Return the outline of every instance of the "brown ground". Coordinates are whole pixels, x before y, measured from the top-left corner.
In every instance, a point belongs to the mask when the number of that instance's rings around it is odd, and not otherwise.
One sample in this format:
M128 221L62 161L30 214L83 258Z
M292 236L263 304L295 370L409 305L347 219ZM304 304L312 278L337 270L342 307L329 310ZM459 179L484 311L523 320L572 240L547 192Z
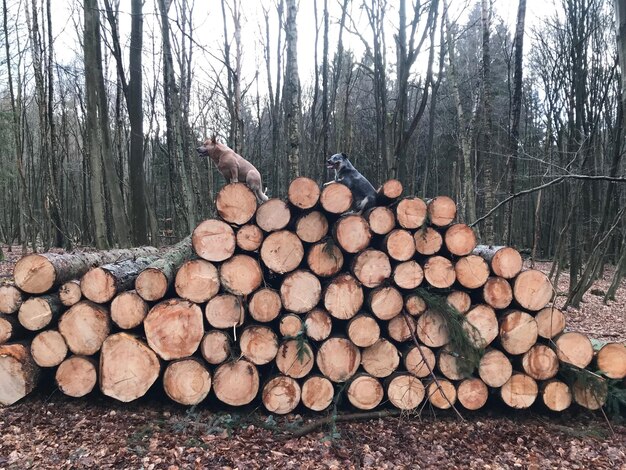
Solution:
M491 397L485 411L464 414L465 422L448 412L435 414L427 407L421 415L338 424L335 430L327 426L302 438L289 438L289 431L319 416L308 414L276 418L254 409L215 412L211 403L190 409L173 405L156 392L152 396L130 404L124 404L96 395L82 400L71 400L55 390L42 390L13 406L0 410L0 469L47 468L140 468L150 469L205 468L483 468L495 469L524 468L534 469L561 468L626 469L626 426L614 423L611 429L600 414L575 410L557 415L538 410L516 412L501 407L496 397ZM617 294L617 300L606 307L600 297L587 293L579 310L568 309L568 329L583 332L603 341L626 341L626 287L622 285ZM10 276L11 266L17 255L9 252L9 262L0 262L0 279ZM593 288L606 290L613 272L609 272ZM564 275L558 286L559 291L566 290L568 278ZM538 269L549 270L549 263L540 263Z

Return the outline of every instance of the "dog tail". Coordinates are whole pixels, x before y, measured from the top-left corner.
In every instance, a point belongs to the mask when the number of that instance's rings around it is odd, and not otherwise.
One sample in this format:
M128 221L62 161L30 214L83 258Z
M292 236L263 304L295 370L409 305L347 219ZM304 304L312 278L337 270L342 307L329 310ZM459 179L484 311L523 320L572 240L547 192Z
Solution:
M263 201L267 201L268 199L268 197L266 193L267 193L268 189L267 186L262 193L261 193Z

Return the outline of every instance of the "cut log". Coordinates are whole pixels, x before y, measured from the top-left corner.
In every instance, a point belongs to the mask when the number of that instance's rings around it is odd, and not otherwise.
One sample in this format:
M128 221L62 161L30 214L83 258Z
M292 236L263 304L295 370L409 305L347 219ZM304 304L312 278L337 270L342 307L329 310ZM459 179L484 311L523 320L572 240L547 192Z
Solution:
M279 370L283 374L293 378L302 378L309 374L315 362L315 356L308 342L301 340L292 339L283 342L280 346L275 361Z
M327 239L316 244L311 247L307 256L307 263L312 272L321 277L329 277L338 273L341 269L343 265L344 259L343 255L340 249L335 243L332 238L327 238Z
M519 409L529 408L535 401L538 395L538 386L536 381L529 376L521 373L514 373L511 377L500 389L500 396L506 405L512 408Z
M505 278L497 277L489 277L483 287L483 298L486 303L495 309L506 309L511 303L513 298L513 294L511 286Z
M333 382L340 383L348 381L356 372L361 362L361 354L359 348L354 345L349 339L338 337L331 337L323 342L320 347L317 354L316 362L319 369L322 374Z
M234 253L236 245L236 237L232 228L227 224L222 221L214 219L209 219L200 223L193 232L192 237L192 242L193 248L197 255L201 258L208 261L215 262L223 261L231 257Z
M264 236L262 230L257 225L251 224L246 224L238 229L236 235L236 245L242 250L250 252L254 252L258 250L263 242Z
M16 284L22 291L33 294L41 294L68 281L82 277L92 267L125 260L154 255L158 253L157 249L152 247L141 247L137 248L94 252L82 252L67 254L46 253L42 254L30 254L20 259L16 264L14 270L14 276Z
M308 377L303 384L302 389L301 399L304 406L314 411L324 411L331 403L334 396L334 388L332 382L323 376L315 375Z
M526 312L518 311L509 311L509 312L501 318L499 336L501 345L509 354L516 355L522 354L526 352L536 343L538 335L537 332L537 324L534 318Z
M505 354L496 349L490 349L482 357L479 364L478 371L480 377L489 387L498 388L502 386L511 378L513 370L511 362Z
M67 307L71 307L77 303L82 299L82 291L80 285L80 281L76 280L71 280L61 285L58 292L59 298L62 304Z
M438 196L428 201L428 215L430 223L438 227L445 227L451 224L454 220L456 216L456 204L450 197L444 196Z
M200 346L200 350L203 358L211 365L218 365L226 361L231 355L231 339L226 332L219 330L211 330L206 333L203 338Z
M607 343L598 352L596 357L597 367L601 372L602 374L611 379L621 380L626 377L626 347L620 343Z
M411 340L416 331L417 322L412 316L405 316L400 314L389 320L387 327L389 337L397 342L403 342Z
M362 410L371 410L378 406L381 402L384 396L384 391L382 385L378 379L366 374L357 374L350 382L347 388L347 396L350 403L356 408Z
M394 212L390 209L383 206L379 206L371 209L366 212L365 217L369 224L372 232L377 235L385 235L395 228L396 220Z
M213 264L205 260L199 259L186 261L177 272L175 282L175 289L178 296L187 300L198 303L203 303L208 301L218 293L220 288L220 282L218 270Z
M7 314L13 314L18 311L22 303L23 299L21 291L16 287L12 285L2 285L0 288L0 313Z
M438 288L447 288L454 284L456 277L455 269L451 261L441 256L430 256L424 264L424 276L427 282L432 286Z
M259 390L259 375L256 367L248 361L243 359L239 359L218 366L214 373L213 380L213 389L216 396L220 401L228 405L235 406L242 406L248 404L254 400Z
M288 199L291 204L300 209L304 210L313 208L318 203L321 192L317 182L307 177L299 177L291 181L288 191Z
M287 414L294 410L300 402L301 396L301 388L297 381L290 377L286 376L278 376L270 379L264 386L262 392L262 401L265 407L269 412L281 415Z
M465 224L457 223L448 228L445 233L444 239L446 247L451 254L458 256L465 256L471 254L476 246L476 236L472 228Z
M66 359L61 363L56 371L55 378L57 384L60 391L68 396L76 398L82 397L90 393L95 387L97 383L97 367L94 359L88 357L75 355Z
M383 243L384 248L391 259L398 261L406 261L412 258L415 253L415 245L413 237L409 231L402 229L396 229L392 231L384 238Z
M469 378L464 380L458 385L457 392L457 397L460 404L466 409L472 411L477 410L483 407L487 401L489 393L487 385L483 381L478 378Z
M395 284L402 289L410 290L418 287L421 283L424 276L422 267L415 261L411 260L398 264L395 268L392 277Z
M466 322L463 324L463 328L467 334L468 337L477 349L483 349L494 341L498 335L498 322L495 311L489 305L479 304L470 310L465 317Z
M32 357L36 364L42 367L54 367L59 365L66 357L68 353L68 348L64 338L57 330L46 330L34 337L31 343L30 348Z
M304 256L304 249L302 243L297 235L289 231L284 230L271 233L263 242L260 253L262 262L272 271L279 274L283 274L295 270L300 264Z
M555 346L558 358L560 361L571 364L582 369L586 368L593 360L594 354L592 343L586 335L576 332L568 332L560 335L555 341Z
M488 265L481 257L474 255L469 255L461 258L456 262L454 267L456 279L460 285L469 289L476 289L483 286L488 280L490 273Z
M18 316L19 322L27 329L31 331L39 331L47 326L62 313L64 309L57 294L49 294L37 297L32 297L23 302L19 309Z
M348 336L355 345L362 348L372 346L380 337L380 328L377 321L371 316L364 314L358 314L349 321L346 330Z
M461 380L470 377L473 372L473 365L471 364L456 352L450 345L446 345L439 351L437 359L437 366L445 378L452 380Z
M171 288L174 283L175 277L178 270L183 263L191 258L194 254L190 235L177 244L173 246L166 252L160 255L159 259L154 261L137 276L135 283L135 289L138 295L147 301L151 302L161 300Z
M353 317L359 311L363 304L364 298L363 290L355 278L348 274L338 274L327 287L324 294L324 308L334 317L341 320L347 320Z
M182 299L170 299L157 304L150 310L143 323L146 337L149 346L164 360L178 359L193 355L198 348L203 337L204 329L202 311L198 305Z
M453 307L461 314L466 314L469 310L471 306L471 300L470 296L466 292L460 291L453 291L447 296L446 300L449 305Z
M422 229L417 230L414 234L414 241L417 252L423 255L428 256L438 253L443 244L443 238L439 232L431 227L424 226Z
M323 209L332 214L341 214L349 210L352 205L353 199L351 190L345 185L338 183L333 183L323 187L320 197L320 202Z
M516 249L511 247L478 245L473 253L480 256L489 263L492 272L497 276L507 279L513 279L522 271L523 261L520 254Z
M62 315L58 323L58 330L64 338L71 352L77 355L83 355L87 356L92 355L99 351L110 332L111 326L109 311L102 306L88 301L82 301L73 306Z
M606 380L603 379L596 376L588 377L581 376L572 384L572 392L574 400L579 406L594 411L600 409L606 402L608 395L608 386Z
M547 408L553 411L560 412L566 410L572 404L572 394L568 385L565 383L558 380L552 380L542 384L540 393L544 404Z
M426 303L420 296L415 294L412 294L405 297L404 306L406 312L412 316L418 316L422 314L426 311L427 307Z
M159 376L160 364L157 355L146 344L135 337L126 333L118 333L108 337L103 344L100 356L99 379L100 388L103 394L123 402L129 402L144 396Z
M154 262L158 258L152 257L145 257L104 265L90 269L81 279L81 290L85 298L92 301L100 304L109 302L120 292L132 289L139 274Z
M303 242L310 243L315 243L323 239L328 233L329 226L327 218L322 212L317 211L313 211L300 217L297 221L295 227L296 234Z
M434 354L430 348L422 345L416 345L412 344L404 353L403 358L404 365L408 372L419 378L423 378L429 376L435 367L436 359Z
M241 334L239 341L239 345L243 356L255 365L262 365L270 363L275 358L278 351L278 339L276 333L269 327L257 325L252 325L245 328Z
M319 303L321 296L321 285L319 279L311 272L304 270L297 270L287 275L282 282L280 289L280 295L282 304L286 310L297 313L304 313L310 311Z
M28 345L23 343L15 343L11 344L0 345L0 405L9 406L28 395L36 386L39 378L40 370L36 363L32 359Z
M566 322L565 315L560 310L553 307L546 307L538 312L535 318L538 328L538 335L543 338L551 339L563 332L565 328Z
M403 189L402 183L396 179L392 179L387 181L377 190L379 201L384 204L390 204L402 195Z
M367 249L356 256L352 264L352 271L356 277L365 287L372 288L377 287L386 279L390 277L391 273L391 265L388 256L381 251L373 249Z
M395 288L390 286L385 287L378 287L370 293L369 300L370 311L380 320L390 320L399 314L402 310L404 303L401 293Z
M334 226L333 232L335 240L343 250L349 253L357 253L367 248L369 245L372 235L367 222L362 216L354 214L344 216L338 220Z
M280 313L282 306L281 298L278 292L268 287L264 287L254 292L249 303L248 309L251 317L258 322L268 322L277 318Z
M20 339L25 335L26 331L24 327L20 323L18 319L15 315L0 314L0 344L6 343L12 340L13 341Z
M398 223L402 228L409 229L415 229L421 227L424 223L426 219L426 213L427 211L426 204L423 200L416 197L411 197L409 198L405 198L400 201L396 207L396 216Z
M263 274L258 261L250 256L240 254L232 257L223 263L219 268L220 283L226 291L239 296L246 296L254 291L260 286L263 281Z
M417 336L423 344L429 347L441 347L448 343L449 339L449 333L446 321L442 314L436 310L428 309L418 318L417 327Z
M522 356L521 364L524 372L535 380L547 380L556 376L559 368L559 361L556 354L552 349L545 345L537 344Z
M138 327L143 321L148 313L149 309L148 303L144 300L134 291L127 291L119 294L115 297L111 303L110 309L111 319L116 325L122 329L132 329Z
M199 360L195 358L186 358L169 363L165 370L162 381L164 390L168 397L174 401L183 405L196 405L202 402L207 396L211 388L211 374L204 364Z
M210 327L221 329L230 329L241 326L244 321L245 311L241 299L231 294L220 294L209 301L205 308L205 315Z
M365 371L375 377L382 378L387 377L396 371L400 362L400 354L396 347L391 342L381 337L378 341L371 346L363 349L361 356L361 363Z
M226 222L240 226L246 224L254 215L257 208L257 202L254 194L247 185L241 182L226 184L218 193L216 199L216 208L220 217ZM208 260L211 261L219 261L217 260Z
M438 379L437 382L433 381L428 384L426 391L426 395L429 402L436 408L444 410L452 407L456 403L457 397L457 392L453 383L445 379Z
M270 199L264 203L256 210L256 223L264 232L272 232L284 229L289 223L291 219L291 212L287 203L279 199Z
M332 318L326 311L320 308L316 308L307 313L304 321L306 333L309 338L315 341L322 341L326 339L330 336L332 329Z
M540 271L536 270L528 270L519 274L514 281L513 292L515 300L525 309L533 311L538 311L544 308L549 303L553 296L554 290L550 281L546 275Z

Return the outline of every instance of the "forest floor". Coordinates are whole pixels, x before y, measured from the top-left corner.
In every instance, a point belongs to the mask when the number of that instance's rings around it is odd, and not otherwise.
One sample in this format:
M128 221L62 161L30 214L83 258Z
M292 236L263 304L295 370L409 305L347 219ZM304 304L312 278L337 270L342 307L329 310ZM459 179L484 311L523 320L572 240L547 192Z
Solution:
M626 469L626 427L623 422L609 425L600 414L577 409L555 415L538 409L515 412L502 406L492 396L484 411L462 413L465 419L461 421L454 413L437 411L426 407L422 413L360 422L338 423L333 430L329 425L300 438L289 437L289 432L319 417L311 413L294 414L278 418L255 408L212 411L216 408L210 401L205 405L187 408L166 401L159 390L136 402L126 405L96 394L84 399L72 400L53 389L41 389L12 407L0 409L0 469L87 468L199 469L314 468L438 468L533 469L560 468ZM626 341L626 287L624 283L617 292L616 301L603 305L602 297L587 292L580 309L567 310L568 330L581 331L600 341ZM9 277L13 264L20 255L15 248L0 265L0 281ZM613 274L610 268L592 288L605 292ZM568 280L564 273L557 287L559 292L566 291ZM549 272L550 263L537 263L537 268Z

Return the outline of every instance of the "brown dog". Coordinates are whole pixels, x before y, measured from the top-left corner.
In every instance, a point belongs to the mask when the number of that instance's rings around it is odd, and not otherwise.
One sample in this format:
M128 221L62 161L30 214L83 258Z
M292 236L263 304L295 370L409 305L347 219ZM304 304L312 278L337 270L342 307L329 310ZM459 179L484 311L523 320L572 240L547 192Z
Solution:
M218 170L226 179L228 183L245 182L255 194L258 201L261 203L268 200L268 198L262 189L262 182L260 173L253 165L227 146L216 141L216 137L209 138L201 146L196 149L199 155L203 157L209 156L217 166Z

